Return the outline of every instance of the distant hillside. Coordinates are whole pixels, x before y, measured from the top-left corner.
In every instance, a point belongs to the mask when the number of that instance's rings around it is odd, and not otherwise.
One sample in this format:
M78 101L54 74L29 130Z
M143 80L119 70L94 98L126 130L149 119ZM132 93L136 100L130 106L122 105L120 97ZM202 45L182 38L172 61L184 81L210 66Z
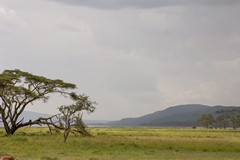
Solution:
M180 105L168 108L164 110L155 112L154 113L143 116L136 118L129 118L123 119L119 121L115 121L108 124L114 126L165 126L174 127L187 126L185 127L192 126L198 126L199 124L197 121L198 118L204 114L214 114L217 112L216 111L236 108L240 109L240 107L230 106L216 106L212 107L204 105L194 104L190 104L186 105Z
M24 118L23 121L24 122L26 122L30 120L35 120L40 117L46 118L44 117L49 117L52 115L48 114L41 113L29 111L25 111L19 116L18 120L20 121L23 117ZM0 125L4 125L1 123L0 121Z
M87 126L92 127L94 127L103 126L101 127L105 126L109 126L107 124L111 122L112 121L106 120L89 120L83 119L83 121Z
M35 120L39 118L40 117L46 118L51 116L53 115L48 114L35 112L29 111L24 111L20 116L18 120L20 120L18 121L22 120L22 117L23 119L24 117L23 122L28 122L30 120ZM82 120L84 121L86 125L93 126L98 126L98 125L100 126L109 122L111 121L103 120ZM4 125L1 122L0 121L0 126Z
M25 111L20 115L19 119L20 121L23 117L25 119L22 121L26 122L30 120L35 120L40 117L47 118L45 117L49 117L52 115L48 114L35 112L29 111Z

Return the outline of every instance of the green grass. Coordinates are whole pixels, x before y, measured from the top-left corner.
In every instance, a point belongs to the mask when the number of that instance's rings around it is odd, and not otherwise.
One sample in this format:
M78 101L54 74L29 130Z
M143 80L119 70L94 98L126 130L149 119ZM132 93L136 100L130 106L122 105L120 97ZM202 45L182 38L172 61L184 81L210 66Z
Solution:
M108 127L104 128L91 128L90 130L94 137L76 137L72 134L66 143L63 142L63 134L53 135L49 135L47 128L25 128L18 131L14 136L6 137L2 128L0 130L0 154L9 154L14 156L18 160L147 160L151 159L156 160L160 159L193 160L213 160L240 159L240 132L231 130L215 130L180 128L153 128L129 127L123 128L119 127L113 128Z

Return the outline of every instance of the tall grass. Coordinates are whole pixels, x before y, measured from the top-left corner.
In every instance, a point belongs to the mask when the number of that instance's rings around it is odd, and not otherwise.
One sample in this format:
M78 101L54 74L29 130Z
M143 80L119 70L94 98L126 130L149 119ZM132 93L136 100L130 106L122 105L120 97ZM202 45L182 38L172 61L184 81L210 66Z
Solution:
M92 137L76 137L72 134L66 143L64 143L62 134L54 135L50 135L47 129L43 128L25 128L18 131L14 136L6 137L0 128L0 154L11 154L18 160L89 160L119 160L130 159L134 160L143 159L238 159L240 156L240 132L231 130L215 130L179 128L157 128L125 127L109 128L91 128Z

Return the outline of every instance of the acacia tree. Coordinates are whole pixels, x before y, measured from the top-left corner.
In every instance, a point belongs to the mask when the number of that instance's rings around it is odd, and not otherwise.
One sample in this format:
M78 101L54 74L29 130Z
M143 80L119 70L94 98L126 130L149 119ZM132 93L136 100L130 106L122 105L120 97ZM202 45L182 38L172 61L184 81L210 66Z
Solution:
M238 109L230 109L226 110L221 110L216 112L219 116L217 118L220 116L220 118L223 118L224 115L224 122L227 122L225 126L225 127L230 125L233 129L237 129L240 125L240 110ZM223 122L222 120L221 122Z
M215 123L214 117L210 114L204 114L197 120L204 126L202 127L211 128L209 127L213 126L214 121Z
M225 128L229 127L230 123L230 118L229 111L227 110L222 109L216 112L216 119L215 117L216 121L216 126L222 128L227 129Z
M237 129L240 125L240 111L236 109L232 109L230 112L229 110L230 114L230 121L233 128L233 129Z
M60 113L58 117L60 125L61 128L64 129L64 141L65 143L67 139L70 132L74 133L75 134L80 134L84 136L90 136L90 135L86 129L86 127L82 120L83 111L88 111L86 112L90 113L94 112L95 108L94 106L96 103L96 102L89 100L89 97L85 95L78 95L74 93L71 93L70 96L75 103L70 105L67 105L59 107L59 109Z
M24 122L23 119L19 119L19 117L23 112L28 105L38 100L41 100L45 102L49 99L49 95L53 93L68 94L66 91L69 89L76 89L76 84L68 83L58 79L55 80L36 75L16 69L17 70L7 70L3 71L0 75L0 120L3 124L7 135L11 135L15 133L16 130L22 127L37 124L41 124L52 125L58 127L51 121L52 117L48 118L41 118L41 117L37 119L32 121Z
M226 129L226 128L229 124L229 120L226 114L219 114L218 116L217 114L216 120L216 124L218 127Z

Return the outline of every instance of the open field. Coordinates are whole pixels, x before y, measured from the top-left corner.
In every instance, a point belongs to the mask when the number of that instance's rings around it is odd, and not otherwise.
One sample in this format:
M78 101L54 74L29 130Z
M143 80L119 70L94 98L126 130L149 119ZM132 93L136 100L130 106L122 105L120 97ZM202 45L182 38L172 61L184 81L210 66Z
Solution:
M53 135L49 135L47 128L25 128L20 130L13 136L8 137L4 136L4 130L0 128L0 154L11 154L18 160L152 160L164 159L189 160L213 160L240 159L240 132L231 130L215 130L197 129L163 128L136 128L130 127L124 128L116 127L118 128L107 127L105 128L91 128L90 130L94 137L76 137L71 135L66 143L63 142L63 134Z

